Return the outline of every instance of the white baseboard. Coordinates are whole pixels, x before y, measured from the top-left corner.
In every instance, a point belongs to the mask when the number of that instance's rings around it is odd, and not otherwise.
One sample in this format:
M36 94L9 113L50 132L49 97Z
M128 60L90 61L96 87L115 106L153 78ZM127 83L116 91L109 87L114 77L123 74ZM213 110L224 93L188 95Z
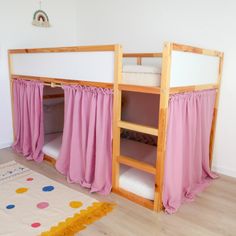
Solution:
M7 148L11 146L12 144L12 142L7 142L9 143L0 143L0 149Z
M225 176L235 177L236 179L236 170L231 169L227 168L217 167L218 166L214 166L213 165L212 170L220 174L227 175Z

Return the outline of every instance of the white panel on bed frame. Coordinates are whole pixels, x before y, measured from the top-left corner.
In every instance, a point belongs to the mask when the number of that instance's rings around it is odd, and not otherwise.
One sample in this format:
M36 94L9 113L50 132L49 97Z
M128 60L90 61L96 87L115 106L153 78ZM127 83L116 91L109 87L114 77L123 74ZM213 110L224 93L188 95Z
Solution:
M40 53L18 54L12 54L13 70L13 74L21 75L34 76L55 78L76 80L80 80L98 82L102 82L113 83L114 77L114 52L68 52L64 53Z
M217 83L218 76L219 62L219 58L217 57L210 56L192 53L186 52L173 51L172 53L171 70L170 87L177 87L184 86L199 85Z

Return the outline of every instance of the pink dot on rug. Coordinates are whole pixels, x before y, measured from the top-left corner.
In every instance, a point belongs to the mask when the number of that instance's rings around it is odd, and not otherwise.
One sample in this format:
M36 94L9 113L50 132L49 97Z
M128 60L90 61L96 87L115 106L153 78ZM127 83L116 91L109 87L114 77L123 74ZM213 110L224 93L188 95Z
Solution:
M33 181L35 179L31 178L27 178L27 181Z
M33 224L32 222L31 227L36 228L37 228L41 226L41 224L37 222L34 223Z
M48 207L49 205L49 203L47 202L41 202L37 204L37 208L42 209L44 209Z

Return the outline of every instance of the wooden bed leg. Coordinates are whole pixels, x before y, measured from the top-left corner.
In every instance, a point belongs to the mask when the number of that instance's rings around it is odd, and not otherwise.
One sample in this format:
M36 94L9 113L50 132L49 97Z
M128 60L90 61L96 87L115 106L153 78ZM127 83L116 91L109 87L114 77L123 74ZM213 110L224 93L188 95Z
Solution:
M12 120L13 136L13 141L15 142L16 139L15 134L14 116L14 100L13 87L12 74L13 70L12 65L12 58L10 53L8 51L8 61L9 77L10 88L11 102L12 116Z
M117 190L119 187L119 170L120 165L118 161L118 156L120 156L120 130L121 130L118 124L121 119L121 107L122 95L120 90L119 89L119 83L121 83L122 77L122 48L120 45L116 45L114 53L115 53L114 58L115 56L114 67L114 91L113 112L113 151L112 172L112 186L113 190Z
M222 75L223 67L224 55L222 52L221 55L219 57L219 70L218 77L217 88L217 92L215 102L213 117L212 124L211 132L210 137L209 157L209 162L210 168L212 167L213 153L215 137L216 126L218 110L219 102L220 90Z
M168 110L170 82L170 74L171 60L172 44L170 43L165 43L163 52L162 71L161 88L160 99L159 116L159 120L158 131L159 129L158 138L157 154L156 167L155 192L154 205L154 210L156 211L160 211L163 209L162 200L163 181L164 173L164 163L166 151L167 124L168 122Z

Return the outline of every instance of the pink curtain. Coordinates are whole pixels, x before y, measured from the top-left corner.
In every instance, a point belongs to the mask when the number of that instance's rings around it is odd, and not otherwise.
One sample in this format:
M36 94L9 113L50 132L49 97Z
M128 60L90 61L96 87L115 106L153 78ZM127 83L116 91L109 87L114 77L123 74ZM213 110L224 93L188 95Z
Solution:
M108 194L111 190L112 146L112 115L113 99L112 90L92 87L72 86L64 86L65 106L64 128L63 135L62 145L59 158L56 164L56 167L58 171L67 176L68 182L78 183L84 187L90 188L92 192L98 192L102 194Z
M213 116L213 112L215 100L216 92L214 89L205 91L181 94L174 95L170 98L169 105L169 117L167 143L167 149L165 163L165 170L163 196L163 203L167 213L174 213L184 201L192 201L195 195L201 191L205 187L209 184L210 180L218 177L210 171L209 164L209 149L210 133Z
M14 109L14 123L15 137L15 141L12 147L18 153L24 156L29 160L35 160L36 162L40 162L43 160L43 156L42 149L44 141L43 116L43 83L35 81L26 81L18 79L19 80L14 80L13 85Z

